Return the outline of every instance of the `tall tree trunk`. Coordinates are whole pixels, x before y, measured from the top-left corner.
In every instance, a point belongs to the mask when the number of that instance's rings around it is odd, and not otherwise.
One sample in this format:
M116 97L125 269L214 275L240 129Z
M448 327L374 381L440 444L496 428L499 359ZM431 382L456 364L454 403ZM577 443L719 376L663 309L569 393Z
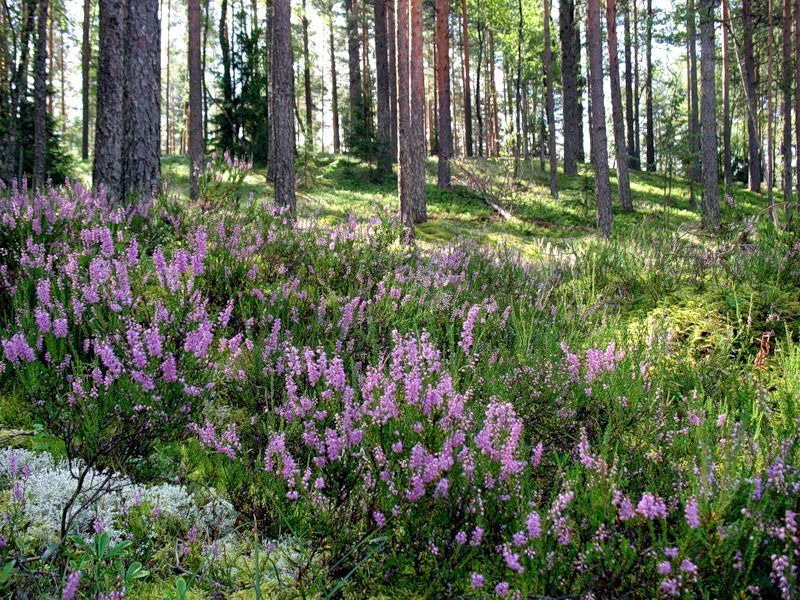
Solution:
M577 164L581 149L579 145L582 139L579 133L583 126L583 118L581 106L581 94L579 86L580 74L580 42L575 0L560 0L559 7L559 30L561 46L562 102L563 120L564 174L573 176L577 174Z
M413 181L411 154L411 111L410 102L409 23L410 17L409 0L396 0L397 89L398 113L398 158L399 162L398 189L401 222L403 227L403 237L405 242L409 242L414 236L414 222Z
M306 125L305 130L305 145L308 152L314 152L313 109L313 105L311 81L311 69L309 47L309 20L307 14L306 0L302 0L302 6L303 14L302 19L304 76L305 108Z
M291 34L291 0L273 0L273 37L272 60L273 94L273 109L272 114L275 148L274 197L276 204L287 207L292 217L296 214L294 159L295 148L294 109L294 83L293 56Z
M795 112L795 143L797 150L797 165L796 169L797 201L798 208L800 208L800 56L800 17L800 0L795 0L795 47L794 51L795 55L795 96L794 100Z
M189 38L188 47L189 95L189 129L190 185L190 196L192 200L197 200L199 192L197 173L203 166L204 143L203 132L202 93L202 69L200 52L201 20L200 0L188 0L188 34Z
M631 169L638 169L639 167L637 158L635 154L635 135L633 85L632 44L630 22L630 0L625 0L624 19L624 48L625 70L625 103L627 138L628 164Z
M544 56L546 80L546 106L548 133L549 175L550 193L553 198L558 198L557 167L555 122L554 107L554 94L551 41L550 38L550 5L549 0L543 0L543 6L544 16L543 20L544 36Z
M385 5L387 26L388 56L389 94L390 149L390 157L393 164L397 163L398 157L398 118L397 109L398 105L397 92L397 58L395 8L395 0L385 0Z
M210 20L210 15L209 6L210 0L204 0L203 16L204 14L203 25L202 54L202 74L206 73L207 55L207 43ZM202 82L203 98L203 139L208 140L208 112L209 97L204 78ZM267 21L269 21L269 6L267 9ZM269 52L269 44L267 44L266 52L267 56ZM269 26L267 23L267 31Z
M410 109L412 115L424 115L425 98L423 52L423 25L422 0L410 0L410 40L409 63L410 91ZM426 204L425 169L425 141L424 124L422 119L414 118L411 122L411 141L410 146L411 154L412 192L415 224L427 221Z
M54 36L54 15L56 11L55 4L49 11L49 16L47 25L48 35L48 55L47 78L47 85L50 90L53 90L55 67ZM52 120L55 116L55 96L53 92L48 95L48 115Z
M172 125L171 110L172 106L171 97L171 26L171 0L167 0L166 23L166 88L165 101L166 105L164 110L165 116L166 133L165 144L165 154L170 155L172 152ZM163 12L163 3L162 5L162 14Z
M329 22L330 33L329 38L330 49L331 71L332 116L333 124L333 150L336 155L341 151L340 122L338 102L338 90L336 70L335 47L335 41L333 19L331 15Z
M688 74L689 81L689 145L691 156L691 165L690 176L692 183L699 182L701 177L700 154L699 96L698 89L698 77L696 43L696 13L694 0L689 0L687 7L687 38L689 62Z
M359 49L358 12L354 4L355 0L345 0L348 46L349 90L349 112L348 125L346 129L346 143L350 152L360 143L363 132L364 124L362 120L364 104L362 95L363 89Z
M375 31L376 79L377 91L377 126L378 172L381 177L388 175L392 169L391 146L391 125L389 63L387 21L386 0L375 0L374 5Z
M90 73L91 45L90 35L91 27L91 4L90 0L84 0L83 11L83 36L81 60L82 68L82 141L81 159L87 160L89 155L89 121L90 117L89 112L90 108L89 99Z
M222 98L222 124L220 128L220 146L226 150L232 149L234 138L233 95L233 85L231 63L231 49L228 25L228 0L222 0L219 27L219 41L221 50L223 67Z
M61 111L60 110L62 138L66 135L67 124L66 101L66 66L64 48L65 44L64 37L64 31L65 27L63 14L59 20L59 58L60 80L60 89Z
M123 102L124 126L123 149L123 188L126 201L130 201L137 194L143 194L147 197L156 192L160 183L160 92L161 88L160 69L160 25L158 15L158 0L138 0L128 4L125 46L126 56L125 96Z
M793 66L791 33L792 13L791 0L784 0L783 14L782 63L783 133L782 151L783 169L782 183L784 196L783 201L787 206L791 202L793 185L792 178L792 121L792 79L791 75Z
M652 41L653 17L652 0L647 0L646 31L646 81L645 81L646 93L646 167L648 171L655 171L654 119L653 111L652 68Z
M731 131L730 94L730 72L729 39L728 25L730 21L730 17L729 0L722 0L723 23L722 32L722 53L723 67L722 74L723 96L723 123L722 127L723 135L723 160L724 182L726 187L733 186L733 176L731 146Z
M641 143L640 120L640 76L639 45L638 4L638 0L633 0L633 53L634 85L634 146L631 151L635 159L637 169L641 169Z
M517 46L516 75L514 79L514 111L510 120L514 125L514 178L519 177L522 148L521 131L521 103L522 65L523 25L524 27L522 4L522 0L517 0L518 13ZM509 93L509 113L512 104L511 99L511 86L507 86ZM508 82L507 69L504 69L504 79Z
M464 133L467 157L472 157L474 154L474 147L472 125L472 105L471 96L470 63L469 34L467 4L466 0L461 0L463 58L464 80L463 84L464 88Z
M437 67L439 122L438 135L439 140L438 185L440 189L449 189L451 185L450 161L453 154L453 147L451 113L450 66L450 34L449 30L450 0L437 0L436 13L436 33L438 49L437 56Z
M109 196L119 203L123 200L122 174L124 125L123 112L124 100L124 83L126 75L125 58L126 21L125 0L99 0L99 52L97 86L97 107L95 145L93 167L93 183L95 188L103 188Z
M628 154L625 139L625 128L619 74L619 68L616 13L615 0L606 0L607 40L608 44L610 75L610 85L617 164L618 194L621 205L626 212L632 212L633 208L628 167Z
M478 52L476 68L475 105L475 110L478 127L478 156L484 156L484 127L483 112L481 102L480 88L483 50L483 27L480 21L476 27L478 34Z
M594 151L595 190L597 225L599 234L604 237L609 237L611 232L612 216L605 114L603 82L603 66L600 11L600 0L587 0L587 37L590 66L589 76L590 80L592 123L592 132Z
M755 67L753 49L752 0L742 0L743 35L744 73L744 83L748 106L748 159L749 187L751 191L760 192L762 175L761 164L761 146L760 135L757 120L757 105L755 81Z
M702 105L701 109L702 137L701 141L703 197L701 207L704 228L714 230L718 229L720 224L720 211L718 193L717 134L716 103L715 54L714 9L716 0L699 0L698 7L700 16L701 69Z
M500 138L499 115L497 99L497 91L495 71L495 66L496 56L493 30L489 30L489 42L490 48L489 52L490 62L490 80L492 104L493 140L493 150L494 156L500 156Z
M35 108L34 131L34 164L33 173L34 183L39 186L44 186L46 179L47 105L47 62L48 54L47 45L49 0L39 0L38 13L38 28L35 68L34 100Z
M771 218L777 227L778 223L777 218L777 213L775 209L773 191L775 179L775 117L773 93L773 88L774 82L773 75L774 31L774 21L773 0L768 0L768 56L767 79L767 146L768 150L767 163L767 178L768 204Z

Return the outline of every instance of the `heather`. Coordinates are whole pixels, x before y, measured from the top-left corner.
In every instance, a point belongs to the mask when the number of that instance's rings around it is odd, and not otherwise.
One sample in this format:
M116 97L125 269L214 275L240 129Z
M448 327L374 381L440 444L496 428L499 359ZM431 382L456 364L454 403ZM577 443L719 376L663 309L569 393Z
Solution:
M220 160L207 166L200 207L186 202L178 186L124 207L75 183L41 189L3 188L0 203L0 415L4 448L0 453L0 588L38 597L496 597L795 597L800 575L800 462L798 447L800 237L788 213L779 230L749 203L753 197L734 189L723 211L723 232L711 239L693 228L683 205L650 202L652 179L638 178L640 214L624 219L611 241L588 236L581 178L567 180L561 204L542 200L535 189L515 190L516 221L498 224L469 189L430 198L433 219L414 246L402 246L397 216L372 204L385 192L349 163L326 165L308 190L318 201L293 221L243 175L248 165Z

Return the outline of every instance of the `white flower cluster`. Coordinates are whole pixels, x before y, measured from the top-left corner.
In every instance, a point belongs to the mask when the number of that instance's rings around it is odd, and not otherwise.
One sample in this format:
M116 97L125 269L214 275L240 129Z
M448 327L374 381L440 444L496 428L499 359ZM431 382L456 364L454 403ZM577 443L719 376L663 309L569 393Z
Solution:
M121 510L143 501L164 515L175 518L217 538L228 532L234 526L235 512L229 502L216 496L204 500L202 507L184 486L164 484L149 487L135 484L126 478L114 475L103 487L104 491L75 517L70 532L87 539L93 537L98 527L108 532L114 543L122 540L125 534L119 527ZM0 449L0 491L5 483L15 479L20 485L24 515L30 522L27 533L33 538L51 539L59 534L63 509L75 493L77 482L66 461L55 461L51 455L20 449ZM71 513L91 499L94 492L104 483L106 476L91 469L84 482L83 490L73 504ZM27 475L21 477L23 469Z

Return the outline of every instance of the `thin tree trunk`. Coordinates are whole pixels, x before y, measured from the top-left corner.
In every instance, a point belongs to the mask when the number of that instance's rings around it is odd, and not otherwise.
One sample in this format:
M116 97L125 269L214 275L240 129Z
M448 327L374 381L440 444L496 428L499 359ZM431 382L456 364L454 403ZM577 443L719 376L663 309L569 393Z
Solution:
M166 25L166 88L165 101L166 105L164 110L165 116L166 133L165 144L165 154L169 156L172 152L172 126L171 109L172 105L171 98L171 26L171 0L167 0ZM162 14L163 12L163 3L162 5Z
M203 25L202 54L202 74L206 73L207 57L207 43L210 20L209 6L210 0L204 0L203 16L204 14ZM208 108L209 98L208 91L205 84L205 78L202 82L203 98L203 140L208 139ZM268 56L269 48L269 44L267 44L266 52ZM269 21L269 10L268 8L267 21Z
M305 144L307 151L314 153L313 113L313 105L311 81L311 69L309 47L309 22L307 14L306 0L302 0L302 8L303 12L302 21L303 43L304 80L306 124L305 131Z
M696 13L694 0L689 0L687 7L687 38L689 62L688 74L689 78L689 145L691 156L691 163L690 176L692 183L699 182L701 177L700 154L699 96L698 89L698 76L696 42Z
M90 0L84 0L83 11L83 33L82 56L82 145L81 156L83 160L87 160L89 155L89 112L90 108L89 101L90 66L91 50L91 42L90 38L91 24L91 4Z
M189 94L189 128L190 186L190 196L192 200L197 200L199 193L198 181L197 177L199 169L203 168L204 141L203 134L202 94L203 90L202 71L200 48L201 23L200 0L188 0L188 33L189 37L188 50Z
M581 149L582 139L579 133L583 126L579 84L580 76L580 43L576 12L575 0L560 0L559 9L559 29L561 45L562 101L563 122L564 166L564 174L572 176L577 175L577 164Z
M783 201L787 206L791 202L793 185L792 178L792 124L791 120L792 104L792 75L793 62L791 44L791 33L792 11L791 0L784 0L783 19L782 55L783 63L782 67L783 129L782 156L783 164L783 175L782 179L784 197Z
M410 93L410 109L412 115L424 115L425 98L423 53L424 44L423 37L423 25L422 0L410 0L410 40L409 63ZM410 143L412 174L412 185L413 211L415 224L427 221L426 204L425 169L425 143L424 124L422 119L411 119L411 139Z
M757 105L755 81L755 68L753 47L752 0L742 0L743 35L744 73L744 83L748 106L748 159L749 187L751 191L760 192L762 175L761 166L761 148L760 135L757 120Z
M273 37L272 60L273 92L273 109L272 113L275 149L274 199L277 204L288 208L293 219L296 211L294 160L295 141L294 118L293 112L294 104L294 79L291 31L291 0L273 0L273 10L272 33Z
M481 102L480 89L483 49L483 27L480 21L477 25L478 39L478 52L476 68L475 105L475 110L478 127L478 156L484 156L484 127L483 112Z
M403 237L406 244L414 238L414 208L413 197L411 152L410 143L411 137L410 123L411 119L410 96L409 45L409 0L396 0L397 89L398 113L398 157L399 161L398 190L401 223L403 227Z
M646 80L645 82L646 94L646 165L647 171L655 171L654 119L653 110L652 70L652 40L653 18L652 0L647 0L646 31Z
M62 137L66 135L67 124L66 103L66 66L64 50L65 43L64 38L64 31L65 27L63 14L59 20L59 66L60 72L61 120L61 125Z
M796 169L797 189L797 204L800 209L800 56L800 24L800 0L795 0L795 47L794 51L795 55L795 96L794 100L795 112L795 142L797 150L797 165Z
M731 146L731 131L730 94L730 73L729 40L728 24L730 20L729 0L722 0L723 23L722 32L722 53L723 67L722 74L723 96L723 160L724 182L726 187L733 186L733 176Z
M777 214L774 204L774 195L773 191L775 179L775 117L773 91L773 75L774 31L774 19L773 0L768 0L768 56L767 79L767 146L768 150L767 165L767 179L768 203L770 214L776 226L778 225Z
M557 166L556 147L555 120L554 109L554 92L552 66L552 55L550 35L550 5L549 0L543 0L543 7L544 15L543 19L544 39L544 54L546 81L546 107L548 132L549 174L550 193L553 198L558 198Z
M389 66L386 0L375 0L374 5L375 31L376 77L377 93L377 126L378 172L381 177L388 175L392 170L391 147L391 126Z
M125 57L126 20L124 0L99 0L99 46L96 129L93 168L93 184L96 189L104 188L109 197L118 202L123 200L122 174L124 125L123 113L124 105L124 81L126 76Z
M349 81L349 112L346 130L346 143L350 152L359 144L363 131L362 115L363 111L363 99L362 95L363 89L359 50L358 14L354 4L355 0L345 0L346 21L347 25Z
M464 85L464 117L466 153L467 157L471 157L474 155L472 123L471 83L470 78L470 59L469 34L467 4L466 0L461 0L463 59Z
M628 167L628 153L626 148L622 101L619 76L619 69L616 12L615 0L606 0L607 40L608 44L610 75L610 85L617 164L618 194L621 205L626 212L632 212L633 208Z
M228 0L222 0L219 27L219 41L221 50L223 67L222 98L222 123L219 134L220 146L226 150L232 149L234 138L233 101L233 85L231 63L231 51L228 24Z
M641 169L641 149L640 112L640 70L639 53L638 12L638 0L633 0L633 42L634 96L634 145L632 152L635 158L637 169Z
M389 92L390 151L390 157L393 164L397 163L398 157L398 121L397 108L398 104L397 93L397 52L396 39L395 4L395 0L385 0L385 7L387 24L388 58Z
M492 103L493 141L493 148L494 156L500 156L500 139L499 114L497 100L497 92L495 72L495 63L496 57L493 31L489 30L489 42L490 48L489 55L491 59L490 66L491 93Z
M56 9L54 5L49 11L49 16L47 25L48 35L48 54L47 81L48 89L53 90L55 67L54 36L54 16ZM48 115L52 120L55 116L54 108L55 99L55 95L51 92L48 96Z
M453 147L451 113L450 66L450 34L449 30L450 4L449 0L437 0L436 13L437 65L439 120L438 136L439 140L438 169L438 188L443 189L449 189L451 185L450 161L453 154Z
M337 155L341 150L340 123L338 101L338 91L336 70L335 49L335 42L333 20L333 16L331 16L329 22L330 32L329 36L331 68L331 83L332 105L333 133L333 151Z
M597 224L599 234L604 237L609 237L611 233L612 215L609 174L603 82L603 66L600 12L600 0L587 0L587 37L590 68L589 72L591 95L592 131L594 151L595 192Z
M630 22L630 0L625 0L624 19L624 48L625 70L625 102L626 118L627 138L628 164L631 169L639 169L638 161L635 155L635 143L633 83L632 46Z
M35 61L34 105L35 110L34 127L34 160L33 175L34 183L38 186L43 187L46 181L47 133L46 127L47 121L47 36L49 4L47 0L39 0L38 13L38 22L37 47Z
M720 223L720 211L718 193L717 134L716 103L715 50L714 13L715 0L700 0L698 4L700 23L702 105L701 109L702 137L701 141L703 198L701 205L704 227L711 230L718 230Z
M146 198L157 192L160 181L160 92L161 88L160 69L160 25L158 17L158 0L138 0L128 4L125 46L126 56L125 96L123 102L124 126L123 149L123 188L126 201L131 201L136 194L143 194Z
M518 14L516 75L514 83L514 107L515 119L511 119L514 124L514 178L519 177L522 141L521 138L521 94L522 72L522 57L523 27L524 23L523 19L522 0L517 0ZM510 86L509 87L509 108L511 107Z

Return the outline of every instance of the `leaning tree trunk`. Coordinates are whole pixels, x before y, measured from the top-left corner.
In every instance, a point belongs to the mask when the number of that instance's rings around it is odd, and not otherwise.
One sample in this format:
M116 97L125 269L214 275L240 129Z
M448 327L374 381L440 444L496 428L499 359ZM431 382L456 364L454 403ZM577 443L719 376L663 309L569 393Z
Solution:
M378 172L380 176L384 177L391 173L392 168L391 147L391 127L389 63L386 6L386 0L375 0L374 5L375 32L376 72L377 102L377 126Z
M273 38L272 59L273 101L272 122L275 146L274 197L276 204L287 207L292 217L296 214L294 159L295 141L294 116L294 80L291 29L291 0L273 0Z
M550 5L549 0L544 0L543 6L544 14L544 20L543 24L544 32L544 57L546 76L546 107L548 134L549 174L550 193L553 198L558 198L557 169L556 144L555 126L553 78L552 67L552 54L550 36Z
M604 104L602 44L601 35L600 8L600 0L587 0L587 37L590 66L589 74L591 95L592 129L594 152L595 192L598 233L604 237L609 237L611 232L612 216L607 145L606 124Z
M749 187L751 191L760 192L762 175L761 162L761 143L759 129L757 121L757 106L755 79L755 67L753 46L752 0L743 0L742 5L743 33L744 75L745 92L747 97L748 111L748 159Z
M701 60L701 88L702 98L701 117L702 131L701 148L702 162L701 169L703 189L703 196L701 207L704 228L716 231L720 225L720 211L718 193L717 141L715 59L714 12L715 0L700 0L698 4L700 24Z
M610 71L610 84L612 104L612 112L617 163L618 194L621 205L626 212L633 212L628 165L628 156L625 138L622 101L619 74L618 47L616 25L616 11L615 0L606 0L607 35Z
M125 60L126 73L125 82L125 96L123 102L124 127L123 148L123 187L125 200L129 201L137 194L149 195L157 192L160 181L160 27L158 15L159 5L158 0L139 0L128 3L126 19Z
M424 113L425 101L423 51L424 44L423 37L423 25L422 0L410 0L410 37L409 60L410 98L410 107L412 118L410 127L411 137L410 145L411 157L411 177L414 223L422 223L427 221L426 206L425 165L425 140L424 123L421 117Z
M449 30L450 4L449 0L437 0L436 13L437 61L438 103L439 108L438 131L438 188L443 189L449 189L451 185L450 161L453 153L453 143L451 113Z
M190 195L192 200L197 200L199 195L198 172L203 166L204 141L203 132L202 91L203 85L200 48L201 24L200 0L188 0L188 28L189 38L188 51L189 85L189 145L190 167Z
M583 126L579 83L580 77L580 43L576 12L575 0L560 0L559 9L559 25L561 45L562 81L563 138L564 142L564 175L577 175L577 164L581 149L579 145L581 138L579 133Z
M96 188L103 188L109 196L119 203L123 196L122 181L122 148L124 127L123 110L123 86L120 82L125 81L125 0L99 0L99 57L97 79L97 108L95 142L93 169L93 183Z
M35 68L34 100L35 108L34 131L34 162L33 177L36 185L43 186L46 181L47 104L47 62L48 56L47 43L48 15L49 9L48 0L39 0L38 15L38 29Z

